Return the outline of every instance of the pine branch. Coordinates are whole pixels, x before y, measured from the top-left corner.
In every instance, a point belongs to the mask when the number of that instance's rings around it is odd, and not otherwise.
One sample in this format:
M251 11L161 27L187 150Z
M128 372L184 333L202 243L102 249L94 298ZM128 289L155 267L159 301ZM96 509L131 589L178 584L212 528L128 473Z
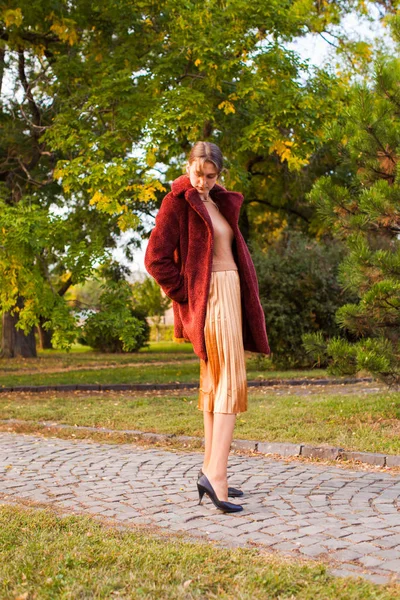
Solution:
M389 92L383 84L383 78L379 77L380 81L379 82L380 88L383 92L389 101L400 109L400 101L393 95L389 93Z
M377 136L373 126L372 125L368 125L365 129L373 138L376 142L380 148L383 154L396 166L396 162L393 158L391 154L387 152L386 148L384 147L382 143Z

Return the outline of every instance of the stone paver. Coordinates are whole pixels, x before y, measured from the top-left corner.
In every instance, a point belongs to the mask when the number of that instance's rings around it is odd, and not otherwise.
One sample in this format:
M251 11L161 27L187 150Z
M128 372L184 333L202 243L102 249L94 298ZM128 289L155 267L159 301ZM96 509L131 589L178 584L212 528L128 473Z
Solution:
M109 517L124 523L154 525L175 532L186 532L192 536L205 537L229 547L248 546L277 551L287 555L329 561L333 574L363 576L380 584L392 579L400 581L400 476L382 472L343 469L332 466L291 462L263 457L231 455L229 463L229 483L243 489L245 495L240 501L245 511L232 515L219 512L205 495L202 505L198 505L197 474L202 462L202 454L139 447L131 444L119 445L60 439L0 432L0 501L30 500L78 512Z

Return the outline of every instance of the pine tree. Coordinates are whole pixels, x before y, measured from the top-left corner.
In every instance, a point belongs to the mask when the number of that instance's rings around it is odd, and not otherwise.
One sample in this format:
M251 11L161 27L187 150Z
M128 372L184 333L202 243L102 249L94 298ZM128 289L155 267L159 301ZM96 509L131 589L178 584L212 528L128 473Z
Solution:
M390 385L398 385L400 381L400 168L400 52L395 56L379 56L375 65L373 84L355 85L353 98L345 119L331 127L330 136L336 139L339 160L337 172L318 180L309 196L322 218L340 239L345 239L349 252L340 268L340 281L343 288L358 295L358 302L342 306L336 313L336 319L348 339L336 337L325 341L320 333L302 336L306 351L323 360L328 360L330 374L354 374L364 370ZM391 24L398 51L400 51L400 17L392 17Z

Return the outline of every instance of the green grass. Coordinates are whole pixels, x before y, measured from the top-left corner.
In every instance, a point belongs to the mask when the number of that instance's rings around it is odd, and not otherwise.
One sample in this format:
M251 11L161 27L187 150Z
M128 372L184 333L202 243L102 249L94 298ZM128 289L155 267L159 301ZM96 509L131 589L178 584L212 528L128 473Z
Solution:
M0 386L23 385L69 384L91 384L136 383L192 382L199 378L199 366L197 362L193 363L180 362L176 365L165 365L133 367L97 368L89 370L79 370L59 371L48 373L11 374L0 377Z
M348 450L353 450L400 454L400 392L390 392L342 394L326 388L323 392L314 390L308 396L296 386L289 391L280 389L263 393L249 394L249 410L237 417L234 438L264 441L297 442L340 446ZM16 418L35 422L43 420L66 424L105 427L117 430L128 429L183 435L203 436L202 412L197 409L197 393L163 394L147 396L129 393L86 394L54 392L34 395L0 394L0 412L3 419ZM10 428L3 423L2 428Z
M15 385L95 384L132 383L153 383L196 382L199 378L199 358L194 354L191 344L179 344L168 342L152 342L148 348L132 354L104 354L94 352L84 347L77 348L69 353L52 350L40 352L37 358L23 359L0 359L0 387ZM254 353L246 353L247 379L286 378L316 378L326 376L326 371L322 369L296 370L279 371L274 369L271 362Z
M128 367L102 368L98 366L89 370L76 370L58 371L47 373L36 372L36 373L7 374L0 377L0 388L15 385L45 385L68 384L92 384L147 383L151 384L164 383L196 383L199 379L199 361L192 362L178 361L176 365L167 365L163 364L135 367ZM275 372L267 372L248 369L247 374L248 380L259 379L281 378L285 379L302 377L307 378L316 378L324 376L315 371L304 371L300 373L295 371Z
M175 344L176 348L172 352L171 344L163 342L154 343L147 349L143 349L137 353L123 353L107 354L95 352L90 348L82 346L68 353L55 350L49 350L39 351L37 358L16 358L8 359L0 358L0 374L11 373L46 369L58 370L80 368L87 366L96 366L100 368L129 364L142 363L151 363L160 361L167 362L179 362L183 360L196 360L196 356L193 352L191 344Z
M362 580L335 578L328 574L325 566L280 558L274 555L262 555L256 550L238 549L230 550L214 547L210 544L190 543L176 536L156 536L144 531L119 531L105 526L89 517L75 516L59 517L46 510L28 510L21 507L2 506L0 510L0 546L2 550L0 565L0 599L7 600L18 598L43 600L108 599L115 598L153 600L158 597L167 600L217 599L224 600L341 600L394 600L400 598L400 587L378 586Z

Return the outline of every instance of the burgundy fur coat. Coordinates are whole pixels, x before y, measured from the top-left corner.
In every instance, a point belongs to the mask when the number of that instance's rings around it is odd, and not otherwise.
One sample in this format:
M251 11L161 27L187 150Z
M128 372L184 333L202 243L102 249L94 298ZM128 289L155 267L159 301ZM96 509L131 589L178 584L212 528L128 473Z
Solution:
M174 319L174 334L176 338L183 338L192 342L194 351L200 358L207 360L204 331L213 257L213 226L208 212L197 190L191 185L189 176L183 175L172 182L172 190L164 198L156 218L156 224L151 233L145 255L145 266L148 272L173 301ZM232 228L234 233L232 248L240 279L242 312L243 340L245 350L270 354L263 310L260 303L257 276L248 248L238 227L239 212L244 196L238 192L228 191L217 183L210 191L210 195Z

